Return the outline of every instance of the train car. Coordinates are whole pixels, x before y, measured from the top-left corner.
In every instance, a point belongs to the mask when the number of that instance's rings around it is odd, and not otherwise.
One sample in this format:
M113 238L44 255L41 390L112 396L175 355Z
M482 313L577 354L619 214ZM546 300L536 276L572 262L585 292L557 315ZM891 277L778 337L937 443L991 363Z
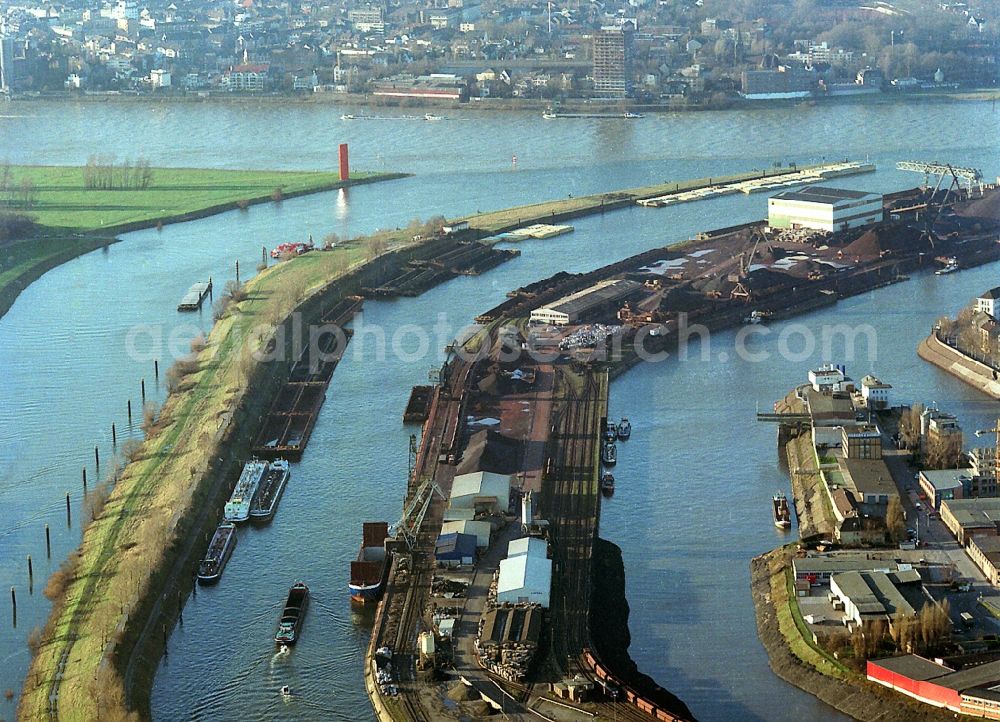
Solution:
M664 710L657 708L656 713L656 719L665 722L680 722L680 718Z
M635 703L638 708L642 711L646 713L651 715L655 715L656 707L650 702L644 698L638 696Z

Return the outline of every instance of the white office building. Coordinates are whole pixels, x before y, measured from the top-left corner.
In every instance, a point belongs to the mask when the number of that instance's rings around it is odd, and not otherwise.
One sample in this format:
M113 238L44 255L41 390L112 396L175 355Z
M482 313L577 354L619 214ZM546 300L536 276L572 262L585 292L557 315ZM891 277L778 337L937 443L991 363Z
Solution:
M801 189L785 191L768 199L768 222L772 228L808 228L832 232L866 225L883 221L883 200L881 194L818 186L809 186Z

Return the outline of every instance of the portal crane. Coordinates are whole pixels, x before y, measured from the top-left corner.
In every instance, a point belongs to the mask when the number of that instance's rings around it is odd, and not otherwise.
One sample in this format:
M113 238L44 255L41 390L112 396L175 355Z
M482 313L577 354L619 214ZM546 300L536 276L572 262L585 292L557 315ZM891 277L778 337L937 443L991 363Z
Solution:
M410 550L414 548L420 528L429 507L436 492L443 499L447 498L435 481L426 478L420 485L404 509L402 517L395 525L396 537L404 540Z

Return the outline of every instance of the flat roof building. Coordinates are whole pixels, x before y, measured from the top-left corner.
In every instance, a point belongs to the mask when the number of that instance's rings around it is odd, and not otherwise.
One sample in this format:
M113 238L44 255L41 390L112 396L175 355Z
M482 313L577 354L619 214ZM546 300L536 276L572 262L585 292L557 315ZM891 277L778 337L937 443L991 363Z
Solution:
M793 558L792 563L793 570L796 579L805 579L815 583L823 583L828 582L833 574L851 571L863 571L880 570L890 572L894 572L902 568L909 568L908 564L902 566L891 560L877 559L863 553L852 553L829 556L810 556Z
M998 523L1000 523L1000 498L978 498L974 499L946 500L941 502L940 513L941 519L956 538L960 544L964 546L972 536L982 534L996 536L998 532Z
M820 186L809 186L801 189L784 191L768 199L768 221L770 226L776 228L808 228L830 232L853 228L883 221L883 199L881 194Z
M973 716L997 719L1000 700L996 687L1000 680L1000 659L980 664L971 664L960 670L912 654L867 662L867 679L930 705Z
M973 535L968 539L967 550L969 556L983 572L992 585L1000 587L1000 537L984 535Z
M945 470L924 470L919 473L920 488L932 502L935 509L939 509L943 500L964 499L967 495L967 489L971 491L972 469L947 469Z
M634 281L620 279L603 281L583 290L564 297L549 305L532 311L530 315L530 322L558 325L567 325L576 322L585 313L605 305L613 304L623 299L642 287L642 284Z
M496 600L498 604L538 604L545 608L549 608L552 571L552 561L542 555L535 553L526 553L500 561Z
M442 524L441 533L442 536L452 533L465 534L473 535L476 539L476 544L477 548L488 548L490 541L490 537L492 528L490 523L486 521L449 521Z
M623 98L632 95L633 54L634 36L635 26L627 21L621 25L601 27L593 36L593 79L595 96L602 97Z
M450 507L454 509L470 509L489 512L506 511L508 507L512 476L481 471L464 474L455 477L453 481L450 502Z
M861 625L880 619L886 620L898 616L915 616L917 611L898 588L896 583L910 583L919 582L919 574L910 574L905 572L902 579L891 578L889 574L881 571L849 571L832 575L830 582L831 592L844 602L846 616L855 623Z

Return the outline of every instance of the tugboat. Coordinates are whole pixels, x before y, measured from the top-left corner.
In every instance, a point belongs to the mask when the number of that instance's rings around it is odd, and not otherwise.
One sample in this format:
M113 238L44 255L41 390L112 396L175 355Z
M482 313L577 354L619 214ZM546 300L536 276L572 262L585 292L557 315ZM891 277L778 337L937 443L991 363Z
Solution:
M352 600L359 603L377 602L381 598L387 579L390 561L385 544L388 537L388 524L384 522L365 522L363 526L363 541L356 560L351 562L349 588Z
M773 498L773 507L774 523L776 527L786 530L790 528L791 524L790 511L785 495L779 491Z
M274 637L275 642L280 645L291 645L296 643L308 604L309 590L303 582L296 582L290 589L279 623L277 631Z
M197 579L200 584L212 584L218 581L236 543L237 538L235 525L231 523L223 523L218 527L211 540L205 558L200 562Z
M618 436L618 429L613 422L608 422L606 425L603 436L605 442L613 442L617 440Z
M279 459L270 463L260 484L258 492L251 504L249 514L251 521L256 522L266 522L272 519L290 475L289 464L286 460Z
M615 478L613 474L609 472L605 472L602 476L601 481L601 490L604 495L609 497L614 494L615 486Z
M947 260L945 267L935 271L935 275L946 275L959 270L959 265L956 257L952 257Z
M224 510L224 519L228 522L239 522L246 521L250 515L250 508L256 495L261 481L268 467L267 462L254 459L245 464L238 481Z
M622 417L617 427L617 437L621 440L627 440L630 438L631 430L631 426L627 417Z
M616 464L617 458L617 452L616 445L613 441L609 441L603 446L601 458L605 466L612 466Z

